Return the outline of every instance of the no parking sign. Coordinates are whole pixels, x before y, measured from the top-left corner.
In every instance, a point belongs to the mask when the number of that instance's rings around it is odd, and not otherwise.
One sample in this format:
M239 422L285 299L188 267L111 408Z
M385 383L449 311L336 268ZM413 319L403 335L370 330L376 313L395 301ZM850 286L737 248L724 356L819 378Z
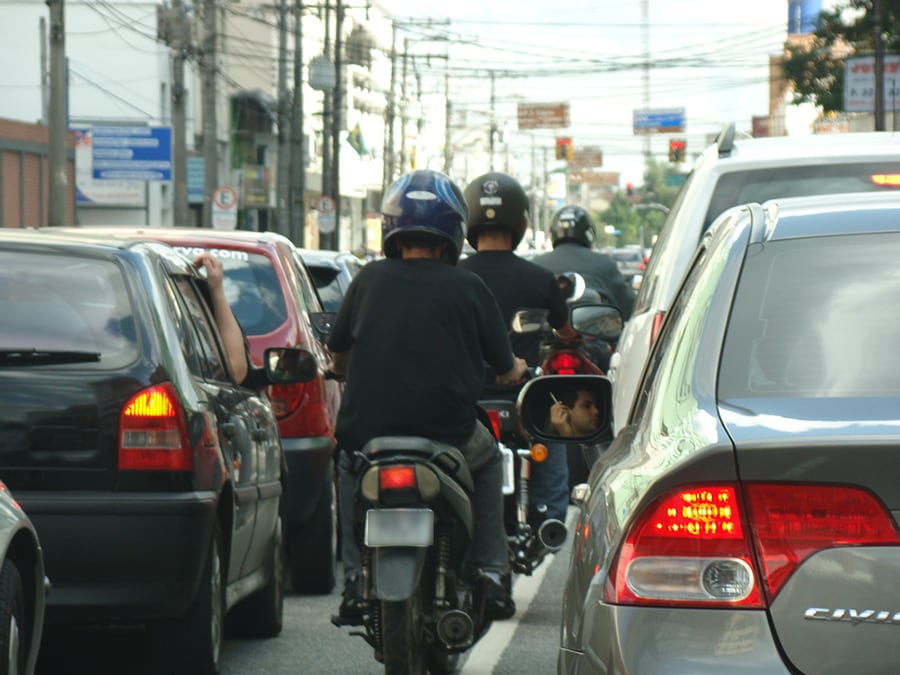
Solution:
M229 186L220 186L213 191L212 200L212 227L216 229L235 229L237 225L238 196L236 190Z

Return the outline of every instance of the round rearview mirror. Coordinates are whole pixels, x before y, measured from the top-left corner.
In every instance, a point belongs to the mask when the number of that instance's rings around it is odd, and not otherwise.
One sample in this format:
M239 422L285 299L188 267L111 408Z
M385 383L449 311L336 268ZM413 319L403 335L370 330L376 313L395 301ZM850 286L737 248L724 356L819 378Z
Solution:
M612 305L600 304L587 304L573 307L570 316L571 324L574 330L586 335L608 341L614 341L620 336L624 325L622 315L618 308Z
M520 334L539 332L545 324L547 320L547 310L543 309L523 309L515 313L511 322L511 329L513 333Z
M561 441L566 442L593 442L609 436L611 417L611 386L607 377L592 375L567 375L563 376L542 376L529 381L521 390L517 403L523 427L534 439L545 442Z

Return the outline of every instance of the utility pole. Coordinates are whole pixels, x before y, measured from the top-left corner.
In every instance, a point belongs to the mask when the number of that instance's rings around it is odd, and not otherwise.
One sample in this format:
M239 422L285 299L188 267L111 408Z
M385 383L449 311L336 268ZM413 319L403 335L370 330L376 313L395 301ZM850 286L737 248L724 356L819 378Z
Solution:
M491 70L490 73L490 121L489 154L489 167L492 172L494 169L495 139L497 129L496 125L495 108L495 71Z
M212 195L218 186L218 167L216 101L216 85L217 57L216 53L217 31L217 9L215 0L204 0L205 42L203 52L203 74L202 78L203 96L203 150L205 174L202 227L212 227Z
M649 111L650 105L650 58L649 35L649 0L642 0L641 6L642 16L642 30L643 52L642 76L643 84L643 105L645 111ZM648 133L644 135L644 147L645 163L649 164L651 157L651 135Z
M323 121L322 168L322 196L333 196L331 164L331 151L332 145L329 141L332 133L332 111L331 107L332 93L327 87L323 92ZM330 53L331 48L330 27L330 17L331 11L330 0L325 0L324 7L324 31L323 54L327 60L331 60ZM322 239L320 234L319 248L322 248Z
M45 125L49 123L49 90L50 86L48 61L49 62L47 38L47 23L45 17L40 17L39 22L40 58L42 114L41 120Z
M386 194L388 187L393 183L394 169L394 146L395 106L396 74L396 54L397 26L396 21L392 21L391 69L390 80L390 87L386 109L385 124L387 132L383 152L383 174L382 195Z
M174 185L173 206L173 224L177 226L186 226L194 224L188 222L187 172L186 147L186 124L184 74L184 60L187 41L186 42L185 10L181 0L172 0L173 33L172 38L172 63L171 116L173 139L173 181Z
M331 184L335 207L334 215L335 221L334 230L321 238L320 243L320 249L337 250L339 241L341 217L340 168L340 158L341 140L343 125L343 102L342 89L343 85L342 70L343 61L342 54L343 49L342 30L344 15L344 8L342 0L335 0L335 27L334 50L335 85L333 92L332 135L332 175Z
M53 226L67 225L67 206L69 193L67 167L67 107L65 65L66 61L65 44L64 0L47 0L50 14L50 87L48 125L49 196L48 211L48 225Z
M883 26L882 11L882 0L873 0L873 37L874 59L874 113L875 131L885 131L884 98L884 51L882 35Z
M289 217L290 209L288 200L290 196L290 167L289 122L287 103L288 92L287 87L287 70L288 0L279 0L278 11L279 35L278 70L278 82L277 133L278 155L276 187L276 232L286 236L290 237L290 221Z
M445 129L444 134L445 138L444 147L444 164L443 169L444 173L449 175L452 169L452 162L453 158L451 140L451 126L452 106L449 91L449 63L448 69L445 73L444 91L445 97Z
M401 145L399 163L399 172L401 175L405 172L406 160L406 135L407 113L407 69L408 59L409 39L405 37L402 66L401 85L401 123L400 127Z
M306 167L304 142L303 69L302 32L302 21L303 7L302 0L296 0L294 22L294 89L292 106L290 168L290 237L295 244L301 247L305 246L306 192Z

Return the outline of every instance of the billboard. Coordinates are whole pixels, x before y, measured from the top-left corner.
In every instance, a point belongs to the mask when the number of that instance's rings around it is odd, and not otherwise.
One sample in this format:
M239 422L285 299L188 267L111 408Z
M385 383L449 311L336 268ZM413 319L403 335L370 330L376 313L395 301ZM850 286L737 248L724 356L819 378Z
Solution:
M93 149L92 158L94 179L134 180L149 181L172 181L172 140L171 127L128 126L94 126L92 130L93 136Z
M564 102L558 103L517 103L517 115L518 129L557 128L565 128L570 126L569 104Z
M845 70L844 107L844 112L874 112L874 99L875 79L874 56L851 56L846 58ZM883 60L883 80L884 106L885 110L893 110L900 106L900 55L892 54L885 54Z
M146 182L134 180L94 180L93 175L93 133L90 127L74 127L70 129L75 137L75 197L77 206L109 206L143 208L147 205Z
M659 109L637 110L633 111L633 134L638 135L661 133L683 133L685 129L685 108L671 108L669 109Z

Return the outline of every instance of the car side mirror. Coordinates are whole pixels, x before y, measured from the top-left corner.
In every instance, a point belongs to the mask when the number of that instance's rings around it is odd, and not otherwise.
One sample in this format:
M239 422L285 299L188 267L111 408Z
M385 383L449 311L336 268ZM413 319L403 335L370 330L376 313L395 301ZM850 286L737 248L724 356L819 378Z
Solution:
M643 278L643 274L636 274L632 276L630 283L633 290L638 291L640 288Z
M623 317L619 309L615 305L601 304L586 304L573 307L570 312L570 322L573 329L580 333L606 341L614 341L618 339L624 327Z
M517 402L521 423L526 432L533 438L542 442L570 442L591 443L610 438L611 426L612 396L611 383L606 377L597 375L566 375L562 376L546 375L528 381L521 390ZM573 409L576 415L568 418L571 424L560 427L555 426L552 408L557 404L568 409L570 416Z
M318 374L318 365L315 356L307 350L299 348L279 347L266 349L264 357L266 376L270 384L287 384L312 381Z

